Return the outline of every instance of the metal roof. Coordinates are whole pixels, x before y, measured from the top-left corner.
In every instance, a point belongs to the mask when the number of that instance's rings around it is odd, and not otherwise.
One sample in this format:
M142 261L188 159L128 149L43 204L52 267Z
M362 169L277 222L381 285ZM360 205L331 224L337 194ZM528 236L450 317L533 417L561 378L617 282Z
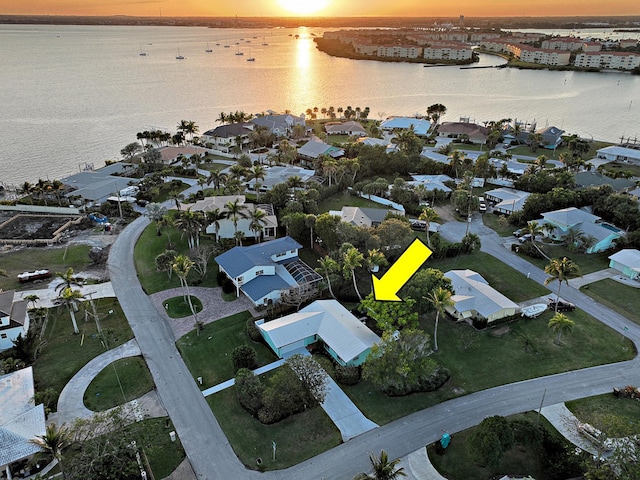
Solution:
M609 256L608 258L624 265L631 268L640 268L640 251L636 249L623 249L616 253Z
M455 302L455 309L461 312L470 310L474 310L486 318L499 311L506 308L516 308L519 306L489 285L487 281L478 273L471 270L466 269L464 270L450 270L443 275L450 279L455 292L451 299Z
M276 254L285 252L291 250L302 248L300 244L289 236L245 247L237 246L226 252L216 257L215 260L230 276L235 278L253 267L258 266L276 265L277 263L271 257Z

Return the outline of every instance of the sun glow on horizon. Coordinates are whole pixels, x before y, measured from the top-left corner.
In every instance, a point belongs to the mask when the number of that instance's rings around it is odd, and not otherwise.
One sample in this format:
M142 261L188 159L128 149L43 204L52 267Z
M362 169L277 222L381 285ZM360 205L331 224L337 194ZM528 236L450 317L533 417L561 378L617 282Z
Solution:
M278 0L278 3L281 9L293 15L297 15L301 16L308 15L319 14L329 6L332 0Z

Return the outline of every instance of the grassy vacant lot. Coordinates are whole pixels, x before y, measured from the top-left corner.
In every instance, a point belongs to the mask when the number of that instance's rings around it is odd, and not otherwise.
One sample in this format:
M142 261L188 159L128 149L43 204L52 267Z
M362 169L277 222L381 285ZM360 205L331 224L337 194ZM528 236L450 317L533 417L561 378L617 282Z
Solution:
M515 229L510 225L502 226L498 221L501 215L490 213L486 213L482 215L484 225L492 229L499 235L502 237L507 237L512 235L512 233Z
M159 479L167 477L178 467L185 457L185 453L182 446L179 437L175 442L171 442L169 432L174 431L175 428L169 418L156 418L144 420L140 423L143 425L145 438L137 443L142 446L151 466L153 472L154 478Z
M606 252L591 254L581 253L569 250L565 245L542 245L538 244L545 253L551 258L561 258L565 256L573 261L579 266L581 275L585 275L597 271L609 268L609 261L607 257L611 254ZM526 256L522 256L531 263L543 269L550 263L545 259L537 259Z
M161 185L159 191L158 195L154 197L154 202L161 203L169 199L171 192L176 191L181 192L189 188L189 185L181 181L179 186L173 182L169 182Z
M231 387L208 397L207 400L238 457L248 468L257 469L256 458L261 458L263 462L262 467L267 470L283 469L301 462L341 444L340 433L320 406L288 418L273 425L264 425L247 413L239 404L236 397L235 387ZM275 440L277 446L276 461L273 461L272 444Z
M557 160L562 153L571 153L567 144L565 144L554 151L543 148L539 148L535 153L531 151L530 147L523 145L517 146L509 149L509 153L513 155L519 155L537 157L544 154L549 159L553 159ZM592 141L590 144L590 150L582 157L585 159L590 159L596 157L597 150L612 145L610 142Z
M128 357L114 362L97 375L86 390L84 396L84 402L86 407L94 411L103 411L122 404L140 397L154 388L154 383L146 364L142 357Z
M549 290L526 277L526 273L518 272L490 255L482 252L475 253L452 258L438 259L428 259L424 267L437 268L445 272L452 269L470 269L479 273L488 281L491 286L515 302L519 302L547 294Z
M601 430L606 431L609 424L608 418L612 416L617 418L627 423L636 423L640 422L640 404L637 400L626 398L617 398L611 393L607 394L566 402L567 408L572 411L580 421L588 423ZM620 389L625 385L619 385Z
M581 288L581 292L593 298L597 301L635 322L640 324L640 289L625 285L610 279L604 279L585 286Z
M169 317L174 318L181 318L192 315L191 309L188 302L184 300L184 297L178 296L179 297L174 297L165 301L166 310ZM197 297L190 295L192 304L196 313L202 311L202 303Z
M327 212L331 210L341 210L343 206L365 207L372 208L385 208L384 206L376 203L365 198L351 195L347 192L340 192L318 203L318 212Z
M203 377L203 388L207 388L234 377L232 358L232 351L237 346L245 344L250 346L256 350L258 365L263 366L278 359L265 344L253 342L246 332L246 322L251 316L249 312L243 312L216 321L205 326L199 336L193 331L178 340L177 345L187 366L195 378Z
M490 478L499 478L506 474L527 474L538 480L547 480L553 478L544 472L543 465L543 459L535 448L518 445L506 452L498 468L481 467L475 463L466 447L466 442L468 438L475 429L472 428L452 435L452 439L444 455L437 455L431 447L427 449L430 459L436 470L450 480L484 480ZM568 447L568 442L542 417L539 421L547 431ZM536 422L536 413L530 413L508 417L511 421L520 418L527 418L531 421Z
M0 289L7 290L15 289L23 290L43 287L41 283L34 283L20 284L15 276L26 271L45 268L49 269L54 276L57 271L64 272L71 266L77 272L85 268L91 263L88 256L90 249L89 245L75 245L65 247L58 246L54 247L24 248L0 255L0 265L7 273L7 277L0 276Z
M634 176L640 176L640 166L625 163L615 162L604 164L600 167L603 171L603 173L608 174L612 176L621 172L627 172Z
M84 307L91 309L88 304L82 305L76 316L81 334L74 336L69 313L66 307L58 307L50 309L42 345L39 356L33 365L36 390L40 392L50 388L54 389L58 394L70 379L89 361L100 354L133 338L133 334L125 317L117 301L112 298L94 300L100 319L100 323L103 333L103 340L97 333L95 321L84 322ZM104 338L106 347L103 343Z
M151 294L171 288L176 288L181 285L177 275L168 276L167 272L158 272L155 265L155 257L164 252L167 246L167 236L165 231L158 237L155 224L151 223L141 235L134 249L134 260L139 280L145 292ZM170 228L169 236L174 246L174 250L181 254L186 254L188 249L186 238L181 238L180 233L174 228ZM198 285L205 287L213 287L217 286L216 278L218 270L216 263L211 260L206 277ZM190 285L194 285L194 281L199 280L198 274L193 269L187 278ZM201 237L201 244L205 244L211 240Z
M468 393L518 381L581 368L631 359L635 354L633 344L582 311L577 310L567 315L577 323L572 332L562 338L562 346L556 346L553 342L555 334L546 326L553 313L548 311L536 319L521 319L498 328L476 331L465 323L458 323L448 320L440 321L438 330L439 350L432 356L436 361L450 369L452 376L446 385L436 392L413 394L407 397L391 398L385 396L368 382L362 381L354 387L342 387L368 418L379 424L384 424L413 412L436 404L455 396L454 389ZM428 333L433 334L433 319L423 321L422 326Z

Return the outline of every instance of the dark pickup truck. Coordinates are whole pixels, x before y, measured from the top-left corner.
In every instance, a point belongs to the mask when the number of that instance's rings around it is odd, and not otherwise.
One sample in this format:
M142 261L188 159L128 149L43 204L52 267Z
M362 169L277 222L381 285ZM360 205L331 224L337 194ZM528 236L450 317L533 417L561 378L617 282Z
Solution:
M572 311L576 308L574 304L566 301L561 300L557 302L553 299L549 299L548 304L548 308L555 311L556 309L556 302L557 304L557 311L561 312L568 311Z

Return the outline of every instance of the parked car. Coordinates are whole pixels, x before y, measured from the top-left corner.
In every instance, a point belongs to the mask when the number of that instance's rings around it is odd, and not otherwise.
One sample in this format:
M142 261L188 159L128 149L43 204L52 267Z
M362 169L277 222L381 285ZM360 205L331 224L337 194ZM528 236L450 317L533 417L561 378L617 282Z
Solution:
M409 221L412 229L415 230L420 231L424 231L426 227L426 222L424 221L419 220L415 219L410 219Z
M480 197L478 198L479 202L479 211L482 212L486 212L487 210L487 206L484 197Z
M513 237L514 235L517 239L518 238L524 234L526 230L527 229L522 228L513 232Z
M530 234L525 234L518 238L518 240L520 243L524 243L532 240L532 235Z
M553 299L549 299L548 304L548 308L555 311L556 309L556 303L557 303L557 311L561 312L568 311L572 311L576 308L574 304L570 302L562 300L556 302L555 300Z

